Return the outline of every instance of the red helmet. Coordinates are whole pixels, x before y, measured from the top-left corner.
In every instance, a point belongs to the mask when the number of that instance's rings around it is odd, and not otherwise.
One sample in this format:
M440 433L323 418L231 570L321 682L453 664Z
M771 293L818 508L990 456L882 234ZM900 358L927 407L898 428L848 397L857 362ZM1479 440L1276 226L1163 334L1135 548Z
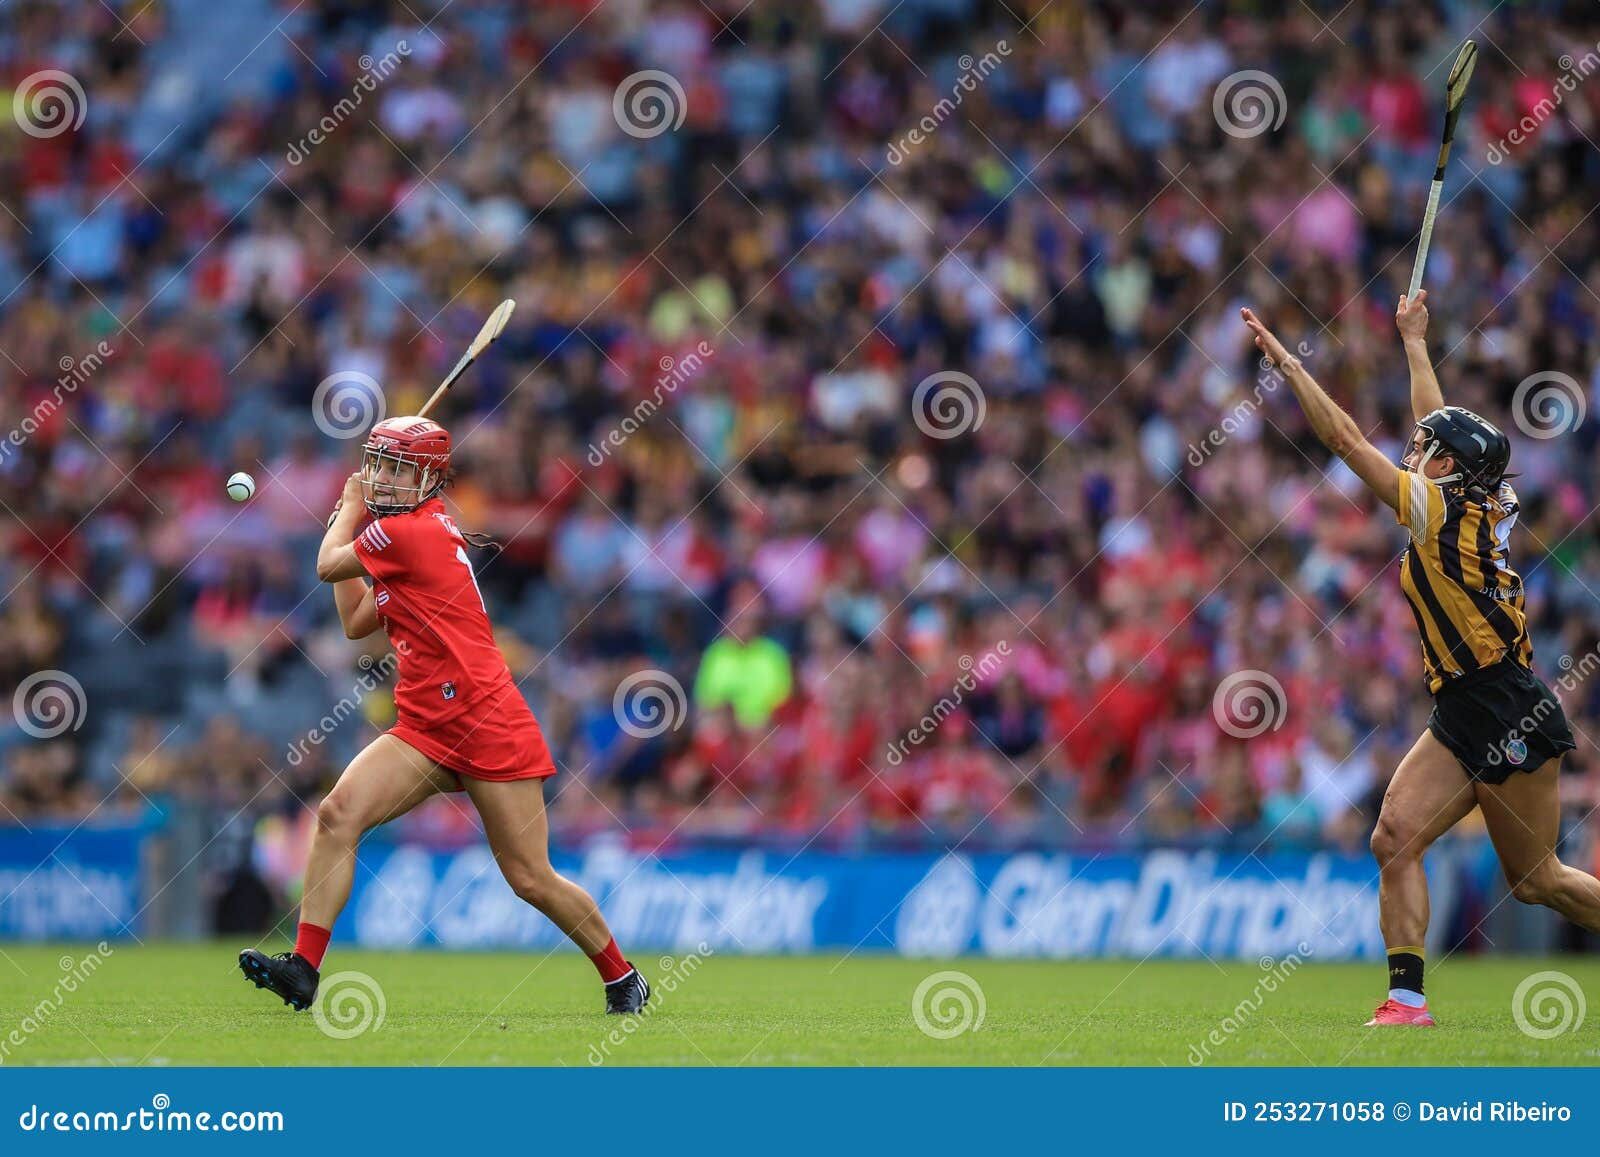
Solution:
M362 467L363 498L369 511L378 516L413 510L439 493L448 479L450 468L451 442L449 433L437 423L422 417L402 416L385 419L374 425L363 448ZM393 495L380 501L374 495L381 489Z

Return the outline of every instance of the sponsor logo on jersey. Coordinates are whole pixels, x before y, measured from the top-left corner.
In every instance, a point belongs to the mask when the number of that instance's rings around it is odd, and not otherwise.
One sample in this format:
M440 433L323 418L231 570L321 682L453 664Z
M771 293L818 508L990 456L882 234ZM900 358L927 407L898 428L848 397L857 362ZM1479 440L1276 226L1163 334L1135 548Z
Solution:
M445 682L441 689L444 700L453 700L456 695L456 689L453 682Z
M390 593L386 590L376 590L375 597L375 606L382 607L390 600Z
M1503 589L1496 587L1480 587L1477 593L1496 601L1511 602L1524 598L1524 590L1520 585L1512 588Z

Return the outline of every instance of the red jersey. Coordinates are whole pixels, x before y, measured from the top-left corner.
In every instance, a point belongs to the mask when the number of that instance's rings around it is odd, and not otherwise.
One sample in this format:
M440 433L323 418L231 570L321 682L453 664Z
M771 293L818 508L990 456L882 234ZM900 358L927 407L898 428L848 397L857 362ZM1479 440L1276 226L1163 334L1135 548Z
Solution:
M399 718L417 723L442 722L469 710L510 679L509 670L493 638L492 629L466 553L466 542L437 497L408 513L386 516L369 524L354 541L355 550L374 581L373 594L379 619L401 659L395 697Z
M373 580L373 595L379 619L399 657L399 675L395 693L398 736L450 769L480 778L505 779L549 774L554 768L534 718L516 686L497 644L468 558L465 539L437 496L407 513L386 516L369 524L356 538L353 547Z

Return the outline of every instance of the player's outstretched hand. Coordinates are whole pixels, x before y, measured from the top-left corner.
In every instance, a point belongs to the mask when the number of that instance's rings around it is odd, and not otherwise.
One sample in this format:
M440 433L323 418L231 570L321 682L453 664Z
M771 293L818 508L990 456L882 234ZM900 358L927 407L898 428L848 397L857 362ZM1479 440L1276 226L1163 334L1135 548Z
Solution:
M1396 325L1403 339L1419 339L1425 337L1429 316L1425 302L1429 291L1424 289L1419 291L1413 300L1404 295L1400 297L1396 313Z
M1264 324L1250 308L1244 306L1241 310L1241 316L1253 335L1255 344L1275 366L1286 368L1292 365L1295 361L1275 335Z

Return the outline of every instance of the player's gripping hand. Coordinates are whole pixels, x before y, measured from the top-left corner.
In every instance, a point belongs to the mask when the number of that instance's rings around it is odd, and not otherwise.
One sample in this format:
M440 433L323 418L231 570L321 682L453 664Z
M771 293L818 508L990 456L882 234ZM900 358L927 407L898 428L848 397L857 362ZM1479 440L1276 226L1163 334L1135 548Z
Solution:
M363 503L361 475L359 472L350 475L347 479L340 498L336 502L325 525L330 529L347 503L353 505Z
M1404 340L1413 340L1425 338L1429 315L1425 302L1429 292L1425 289L1418 292L1413 300L1404 295L1400 297L1395 318L1397 327Z

